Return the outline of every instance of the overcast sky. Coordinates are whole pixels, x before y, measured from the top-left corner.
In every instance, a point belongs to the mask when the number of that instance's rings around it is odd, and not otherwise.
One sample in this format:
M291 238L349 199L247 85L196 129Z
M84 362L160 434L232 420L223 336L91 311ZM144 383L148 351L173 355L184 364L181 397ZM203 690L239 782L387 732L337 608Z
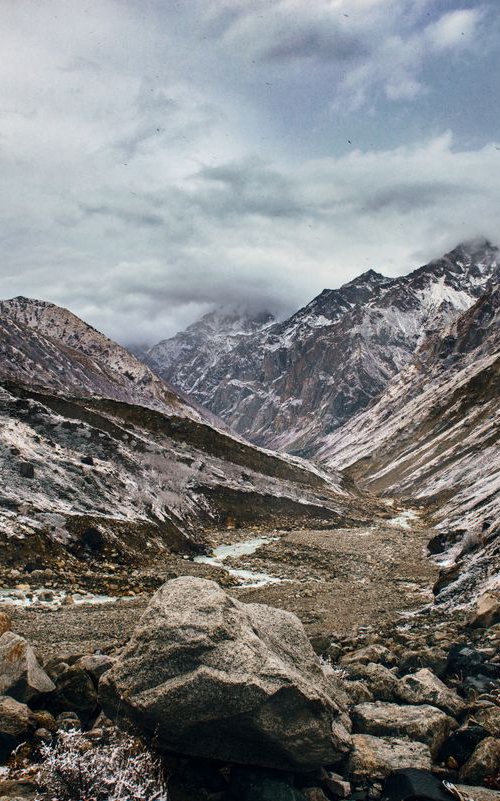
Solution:
M500 4L495 0L183 0L2 0L0 7L1 68L0 73L0 218L2 298L22 294L61 303L121 342L154 342L177 331L217 304L243 303L283 314L300 307L325 287L336 287L370 267L389 275L401 274L450 249L462 239L482 234L500 244Z

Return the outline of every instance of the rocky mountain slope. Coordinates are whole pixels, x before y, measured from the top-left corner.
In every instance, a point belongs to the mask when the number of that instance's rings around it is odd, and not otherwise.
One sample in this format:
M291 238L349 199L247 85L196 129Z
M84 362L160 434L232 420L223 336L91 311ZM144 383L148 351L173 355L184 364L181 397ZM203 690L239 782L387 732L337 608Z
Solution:
M419 349L413 362L392 381L377 402L356 416L339 430L324 438L318 453L319 458L331 466L345 470L363 486L378 494L416 499L430 508L439 533L430 547L435 553L444 552L448 576L456 578L473 594L477 592L481 582L491 584L500 567L500 550L498 540L500 520L500 287L498 283L481 296L474 306L460 316L440 334L428 337Z
M473 305L493 277L499 274L498 250L485 240L462 244L451 252L403 277L387 278L371 270L339 289L325 291L286 321L264 326L252 334L233 338L224 350L210 344L218 339L217 326L210 328L205 321L153 348L147 356L154 369L215 413L234 429L252 441L279 450L314 457L319 439L338 428L380 394L393 376L406 366L425 337L439 330ZM202 337L207 343L203 349L198 346Z
M168 552L188 552L203 546L203 530L212 526L248 524L283 524L290 518L334 524L345 519L367 519L357 499L345 492L335 474L317 469L298 459L280 456L254 447L213 426L133 356L65 310L42 302L17 299L1 303L0 396L0 456L2 483L0 498L0 548L2 569L28 563L34 568L67 564L72 556L96 563L113 555L124 564L165 559Z

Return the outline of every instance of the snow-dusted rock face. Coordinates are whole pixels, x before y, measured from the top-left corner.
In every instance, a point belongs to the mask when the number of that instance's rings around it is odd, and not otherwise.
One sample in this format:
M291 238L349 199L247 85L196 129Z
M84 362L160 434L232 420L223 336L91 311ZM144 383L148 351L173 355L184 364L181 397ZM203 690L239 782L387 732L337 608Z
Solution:
M489 587L500 567L496 539L500 530L500 287L498 283L441 333L430 337L424 342L410 365L391 381L379 400L353 418L340 429L324 438L318 450L318 457L331 466L346 470L363 486L374 492L417 499L431 504L434 520L441 533L448 562L465 560L465 567L460 574L462 589L474 595L482 585Z
M161 375L215 413L235 430L254 442L283 451L315 456L318 440L338 428L380 394L393 376L406 366L426 336L439 330L473 305L493 276L500 274L498 250L484 240L460 246L442 258L399 278L387 278L371 270L337 290L326 290L286 321L272 324L267 321L255 332L227 338L227 323L218 328L219 314L209 323L207 319L150 350L151 365Z
M143 356L146 362L167 381L175 378L176 385L207 408L210 408L210 399L220 382L217 366L222 357L244 343L257 333L263 331L275 322L274 317L269 313L254 314L238 309L232 310L216 309L174 337L163 341L149 349Z
M0 378L18 380L28 385L49 388L53 391L80 396L98 396L141 405L199 420L201 416L191 405L185 402L147 367L128 351L102 334L67 310L47 302L20 297L0 302Z
M73 547L81 532L97 526L98 534L115 540L117 546L132 549L131 560L149 552L153 557L166 549L190 550L198 544L203 527L222 525L231 517L232 524L281 524L290 517L335 525L337 521L363 519L358 503L343 489L337 476L289 456L280 456L255 447L214 426L130 354L67 311L41 302L18 299L0 304L0 562L7 563L14 554L21 562L39 551L47 552Z

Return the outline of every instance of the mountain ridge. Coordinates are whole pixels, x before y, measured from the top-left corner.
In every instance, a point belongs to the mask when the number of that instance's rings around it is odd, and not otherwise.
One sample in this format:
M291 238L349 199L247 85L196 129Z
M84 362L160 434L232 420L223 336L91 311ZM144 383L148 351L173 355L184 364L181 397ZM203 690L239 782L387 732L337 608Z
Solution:
M249 336L236 341L207 364L198 343L203 333L196 323L190 327L192 342L172 364L168 360L168 348L173 348L181 334L166 341L164 353L156 346L149 350L147 361L156 372L192 395L201 405L210 409L233 429L256 444L314 458L318 439L339 427L381 393L391 378L408 363L426 336L439 330L474 303L494 275L499 275L498 249L486 240L478 239L458 246L448 253L401 277L389 278L370 269L338 289L326 289L285 321L268 324ZM183 379L189 373L189 384Z

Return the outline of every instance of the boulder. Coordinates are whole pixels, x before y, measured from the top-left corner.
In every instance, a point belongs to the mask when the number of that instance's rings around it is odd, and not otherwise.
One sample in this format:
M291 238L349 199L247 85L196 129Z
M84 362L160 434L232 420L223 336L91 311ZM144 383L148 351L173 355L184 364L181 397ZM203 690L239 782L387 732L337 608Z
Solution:
M483 783L486 779L495 778L500 774L500 740L489 736L480 742L469 759L461 769L459 775L460 779L468 783Z
M69 667L55 679L56 689L50 700L50 707L56 712L75 712L83 722L89 719L97 709L97 691L94 682L89 674L80 667L74 665Z
M456 784L455 787L461 793L464 798L470 798L476 801L500 801L500 791L475 786Z
M500 594L496 593L486 592L478 599L475 610L469 622L472 628L488 628L500 621Z
M459 766L463 765L470 757L479 743L488 736L488 732L481 726L470 723L461 727L455 731L446 739L441 748L438 756L439 761L447 763L451 759Z
M429 771L416 768L407 768L396 771L389 776L384 786L384 801L451 801L452 797L445 788L441 780Z
M437 755L439 749L451 731L456 725L452 719L440 710L428 705L416 706L400 706L396 704L381 702L361 704L355 707L352 714L354 726L354 730L358 733L378 736L405 737L422 742L428 745L433 756Z
M19 702L8 696L0 696L0 761L6 760L12 751L28 734L34 728L33 722L29 708L24 704Z
M357 680L361 680L366 685L373 696L375 700L394 701L399 698L399 678L386 667L381 664L373 663L366 664L360 663L354 663L346 666L347 673Z
M102 675L113 666L116 658L103 654L94 654L82 657L74 664L78 667L83 669L89 674L97 685Z
M351 793L351 783L338 774L323 768L321 771L321 783L331 794L340 799L348 798Z
M360 782L384 779L396 770L413 767L427 770L431 770L431 756L428 746L422 743L387 737L381 738L363 734L353 735L353 749L350 754L348 764L348 773L353 781Z
M99 696L105 714L112 719L127 722L154 741L157 749L189 755L282 769L307 770L339 761L350 749L350 735L344 726L343 703L344 697L333 674L327 672L312 649L299 618L289 612L258 604L244 604L232 598L213 581L186 576L166 582L153 597L134 634L111 670L105 673L99 684Z
M37 696L52 692L56 687L40 665L33 650L26 640L13 632L7 631L0 638L0 693L9 695L19 701L26 702Z
M424 668L415 673L406 675L399 683L397 689L400 700L410 704L429 704L440 709L456 718L465 712L466 706L462 699L448 687L428 669Z
M474 720L492 736L500 739L500 708L497 706L492 706L481 709L474 713Z

